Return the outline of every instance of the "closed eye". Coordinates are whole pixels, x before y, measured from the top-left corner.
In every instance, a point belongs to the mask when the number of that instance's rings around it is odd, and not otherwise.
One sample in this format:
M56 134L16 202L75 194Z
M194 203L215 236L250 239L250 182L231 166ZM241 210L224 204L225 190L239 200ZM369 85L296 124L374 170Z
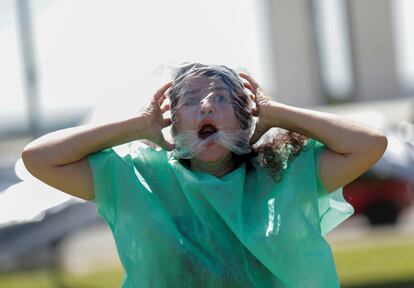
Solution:
M220 104L224 104L229 103L229 101L228 97L227 97L223 95L218 95L214 97L215 101L215 103Z
M188 106L196 105L199 102L198 97L194 96L187 96L185 100L184 101L183 105Z

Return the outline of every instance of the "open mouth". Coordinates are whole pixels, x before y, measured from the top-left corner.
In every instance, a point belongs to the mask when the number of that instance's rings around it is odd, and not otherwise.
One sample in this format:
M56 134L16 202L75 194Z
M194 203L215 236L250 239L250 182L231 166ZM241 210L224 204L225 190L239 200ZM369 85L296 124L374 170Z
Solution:
M205 139L209 137L217 132L217 130L213 125L209 124L206 124L202 126L199 131L198 134L201 139Z

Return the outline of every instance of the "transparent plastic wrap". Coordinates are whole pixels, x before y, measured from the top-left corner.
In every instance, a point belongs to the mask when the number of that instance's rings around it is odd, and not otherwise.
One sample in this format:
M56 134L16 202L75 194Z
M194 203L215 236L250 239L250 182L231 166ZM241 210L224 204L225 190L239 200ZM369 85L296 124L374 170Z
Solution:
M252 115L253 104L248 91L244 86L241 78L233 71L225 66L217 65L205 65L197 63L183 65L174 70L173 84L168 93L170 102L172 125L171 132L175 143L174 156L179 159L188 159L192 158L205 148L214 142L239 155L249 153L251 148L250 141L254 129L255 119Z

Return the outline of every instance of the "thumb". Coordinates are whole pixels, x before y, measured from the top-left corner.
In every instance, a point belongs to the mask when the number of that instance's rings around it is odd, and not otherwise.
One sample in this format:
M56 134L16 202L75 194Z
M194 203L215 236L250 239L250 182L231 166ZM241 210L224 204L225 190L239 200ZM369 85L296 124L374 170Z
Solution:
M168 151L170 151L174 149L175 147L175 145L165 140L165 138L163 138L160 144L159 145L159 146Z

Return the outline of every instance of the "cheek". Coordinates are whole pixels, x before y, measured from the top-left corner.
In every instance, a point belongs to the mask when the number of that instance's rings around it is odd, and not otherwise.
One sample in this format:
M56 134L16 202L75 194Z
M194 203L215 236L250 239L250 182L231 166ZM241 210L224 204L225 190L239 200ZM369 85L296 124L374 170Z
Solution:
M176 121L175 125L177 133L178 133L182 131L190 130L194 129L196 120L194 113L188 110L181 110L181 109L176 112Z
M226 109L228 110L226 111L222 111L225 113L221 114L226 116L224 118L223 116L223 121L230 127L235 129L240 128L239 122L235 114L233 109L230 107Z
M234 116L233 116L230 122L232 127L233 128L237 129L241 127L240 126L238 119Z

